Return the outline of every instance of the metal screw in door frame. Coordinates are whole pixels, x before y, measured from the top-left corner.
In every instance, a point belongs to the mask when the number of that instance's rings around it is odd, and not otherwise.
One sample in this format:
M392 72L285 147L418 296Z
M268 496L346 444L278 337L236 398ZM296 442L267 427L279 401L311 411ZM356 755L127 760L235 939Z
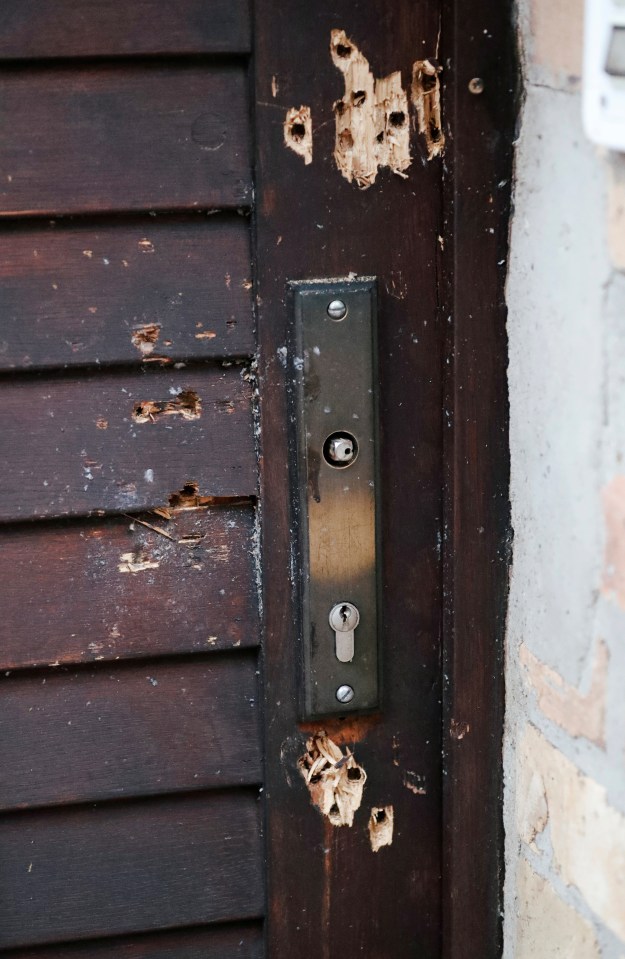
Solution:
M335 321L340 321L347 315L347 307L343 300L337 299L333 299L329 304L327 308L327 313L330 318Z
M339 702L343 704L349 704L353 699L355 694L354 690L350 685L344 684L339 687L336 692L336 697Z

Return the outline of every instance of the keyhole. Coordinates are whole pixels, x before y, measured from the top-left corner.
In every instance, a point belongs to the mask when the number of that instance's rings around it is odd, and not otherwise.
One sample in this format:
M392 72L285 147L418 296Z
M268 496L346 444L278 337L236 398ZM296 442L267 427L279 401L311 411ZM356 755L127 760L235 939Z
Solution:
M347 623L349 616L350 612L349 607L345 606L344 604L341 608L340 613L344 623Z

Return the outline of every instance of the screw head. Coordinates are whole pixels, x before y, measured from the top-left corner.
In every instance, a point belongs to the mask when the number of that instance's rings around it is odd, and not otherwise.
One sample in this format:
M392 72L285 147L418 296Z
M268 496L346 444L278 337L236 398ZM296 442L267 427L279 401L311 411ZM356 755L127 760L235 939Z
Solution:
M473 94L477 95L482 94L485 88L485 84L483 79L479 77L474 77L469 81L468 86L469 91Z
M336 697L339 702L343 704L349 704L353 699L355 694L353 688L346 684L339 687L336 692Z
M340 321L346 316L347 312L346 304L341 299L335 299L330 302L327 308L327 313L330 318L335 321Z

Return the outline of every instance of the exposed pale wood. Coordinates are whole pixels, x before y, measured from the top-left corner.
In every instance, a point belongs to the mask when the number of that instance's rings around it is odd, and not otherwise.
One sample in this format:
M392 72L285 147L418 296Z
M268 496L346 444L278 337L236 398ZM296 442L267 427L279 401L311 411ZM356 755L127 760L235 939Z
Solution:
M3 385L0 407L0 520L85 514L96 510L121 512L166 504L171 493L194 481L202 494L218 496L254 495L256 484L256 464L254 452L250 386L242 375L244 367L216 368L200 370L149 371L146 375L106 374L46 379L12 379ZM157 416L138 423L133 417L135 408L152 401L162 404L179 402L180 392L195 395L201 404L200 416L189 420L182 414Z
M0 146L0 215L39 214L232 207L247 206L250 195L250 172L248 116L245 71L236 67L134 65L73 68L5 69L0 75L0 126L4 132Z
M0 820L0 854L3 866L0 876L0 946L8 947L170 928L229 919L253 918L262 914L263 908L259 807L255 792L247 791L87 807L13 813Z
M67 525L31 524L4 530L0 536L0 579L4 604L0 624L0 663L4 670L22 666L75 663L227 649L258 644L257 598L253 564L253 510L246 506L177 513L169 522L153 514L141 514L154 530L123 517ZM188 536L193 547L178 542Z
M250 26L247 0L135 0L53 0L3 0L0 12L0 59L65 57L132 56L147 54L229 53L246 52L250 47Z
M190 929L173 932L164 932L154 935L146 935L56 946L14 950L2 953L4 959L261 959L264 954L262 928L261 923L249 923Z
M43 679L41 673L2 679L2 741L0 745L0 809L5 809L166 793L258 783L261 779L256 656L209 657L184 663L137 665L69 673L58 671Z
M191 218L153 217L97 224L63 223L13 226L0 229L0 370L132 363L150 365L184 359L252 355L254 348L250 279L251 271L248 221L241 216L211 217L196 215Z

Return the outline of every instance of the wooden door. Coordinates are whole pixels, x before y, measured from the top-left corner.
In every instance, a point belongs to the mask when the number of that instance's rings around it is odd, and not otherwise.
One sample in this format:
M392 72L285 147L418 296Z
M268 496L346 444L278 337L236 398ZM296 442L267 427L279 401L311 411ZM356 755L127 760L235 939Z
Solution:
M495 56L480 38L461 61L464 4L324 3L224 0L98 0L4 0L0 15L0 572L3 599L0 632L0 959L114 959L251 959L495 957L498 949L499 641L505 584L506 486L503 299L511 110L505 91L479 99L467 85L473 74L506 72L508 13L481 1L484 36L502 41ZM296 551L289 502L292 475L286 391L295 360L287 341L289 284L297 280L375 276L379 303L380 477L383 695L378 711L301 723ZM319 801L320 788L349 766L361 783L346 823ZM367 116L381 128L362 132L362 89L378 97ZM440 113L442 66L453 79ZM472 482L458 480L463 463L470 462ZM465 549L473 567L467 576L459 559Z

